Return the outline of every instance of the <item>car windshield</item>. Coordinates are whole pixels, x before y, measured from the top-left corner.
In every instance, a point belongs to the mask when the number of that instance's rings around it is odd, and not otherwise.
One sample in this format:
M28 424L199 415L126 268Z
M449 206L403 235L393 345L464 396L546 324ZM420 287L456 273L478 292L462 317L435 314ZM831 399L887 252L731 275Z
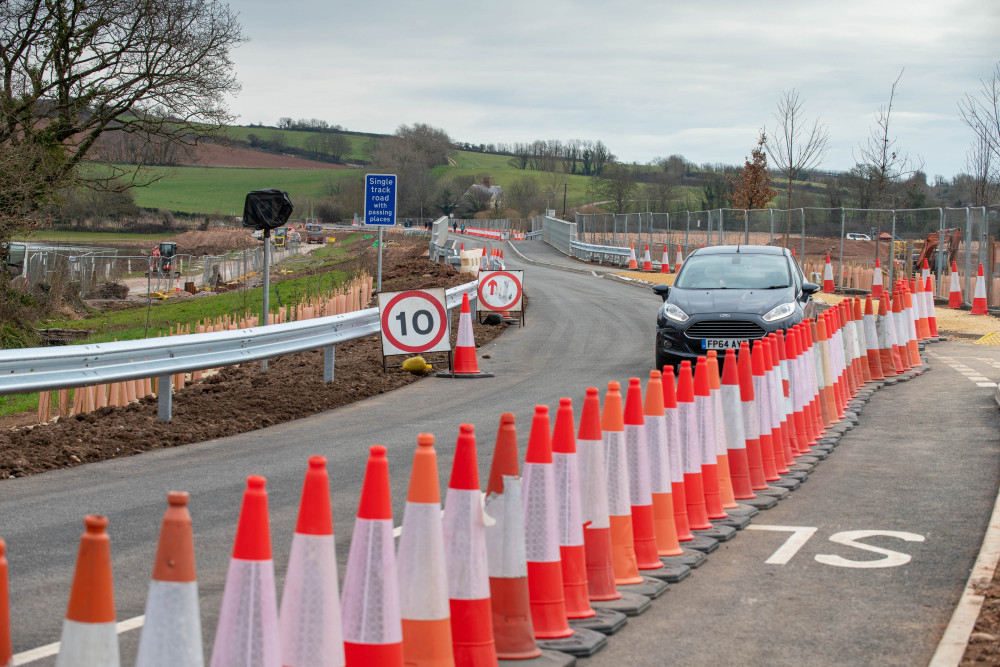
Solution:
M787 261L783 255L740 253L727 253L723 254L694 254L684 262L673 287L683 289L775 289L789 286L791 279Z

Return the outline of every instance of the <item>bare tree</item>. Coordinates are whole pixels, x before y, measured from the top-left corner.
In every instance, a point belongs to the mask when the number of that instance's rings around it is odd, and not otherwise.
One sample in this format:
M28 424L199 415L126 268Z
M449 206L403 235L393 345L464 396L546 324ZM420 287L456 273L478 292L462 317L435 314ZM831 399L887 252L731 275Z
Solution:
M1000 63L997 63L990 78L985 80L981 80L981 88L977 94L966 94L965 98L959 102L960 115L964 123L968 125L975 133L984 146L992 155L994 159L1000 161Z
M805 105L798 92L794 89L784 92L778 102L775 114L776 127L770 131L765 130L767 137L765 148L777 170L786 178L786 208L792 209L794 181L802 171L810 170L820 164L829 147L829 130L818 118L811 123L805 118ZM785 245L787 246L791 223L791 214L786 218Z
M997 163L985 137L978 135L966 155L966 165L971 177L971 196L973 205L980 206L989 206L997 203L998 185Z
M893 186L906 180L922 168L922 161L913 162L906 153L899 151L896 138L891 134L890 125L896 87L901 79L903 71L891 85L888 104L878 107L875 112L875 125L871 127L867 140L859 144L858 153L855 157L857 171L868 184L867 189L876 208L893 208L894 202Z
M0 241L30 225L30 219L59 191L76 183L109 189L125 189L143 182L137 168L117 167L101 155L99 140L107 132L118 132L168 144L191 146L206 138L220 136L223 125L232 121L224 98L239 91L229 51L244 40L236 15L220 0L193 2L186 0L6 0L0 4L0 65L3 69L0 91L0 152L7 161L17 159L19 176L12 193L0 187ZM102 169L81 169L81 164L104 160Z

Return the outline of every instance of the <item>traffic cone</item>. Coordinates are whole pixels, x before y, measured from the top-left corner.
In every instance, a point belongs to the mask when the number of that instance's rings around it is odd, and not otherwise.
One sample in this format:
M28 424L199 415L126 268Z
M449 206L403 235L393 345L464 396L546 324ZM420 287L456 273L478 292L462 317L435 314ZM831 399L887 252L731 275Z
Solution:
M929 263L927 258L924 258L921 272L920 281L921 286L930 275Z
M871 380L880 381L885 379L882 369L879 348L879 337L876 325L872 297L868 296L865 303L865 311L863 317L863 325L865 330L867 365L870 371Z
M585 552L583 534L582 505L579 474L580 466L577 458L572 399L561 398L555 421L552 439L552 453L555 489L559 490L557 497L558 508L557 521L557 531L560 555L562 565L563 593L567 617L571 619L588 618L596 615L589 603Z
M663 368L661 376L665 418L667 429L667 444L671 485L671 497L673 508L673 520L678 541L691 541L694 537L691 532L687 514L683 472L683 450L684 444L681 438L681 424L673 366L668 365ZM654 502L654 513L658 507ZM660 555L677 555L675 554L664 554Z
M681 247L678 243L677 248L674 269L674 273L678 273L683 263L683 257Z
M788 331L785 337L785 350L788 361L790 377L789 392L792 413L790 417L790 423L794 425L794 441L799 454L811 453L810 446L814 443L806 426L805 410L807 389L806 373L804 371L804 359L801 347L801 324L797 324Z
M918 334L916 326L914 300L912 293L907 287L903 288L904 319L907 330L907 344L911 366L916 367L923 365L919 357L918 338Z
M948 308L953 309L961 309L963 301L957 264L954 260L951 265L949 299Z
M707 362L709 390L715 416L715 433L717 472L721 500L723 510L737 509L738 505L735 501L728 458L727 421L730 417L726 415L722 399L721 388L721 369L716 350L711 350L706 354Z
M523 504L525 517L528 576L532 620L536 639L553 639L571 636L574 631L568 626L562 585L563 579L558 538L558 513L555 504L555 474L549 428L548 407L539 405L535 409L523 471Z
M436 373L438 377L466 378L474 378L493 377L493 373L486 373L479 370L474 339L469 299L467 293L463 293L463 297L459 321L459 329L454 354L454 363L452 371L444 371Z
M937 327L934 297L932 285L930 277L926 278L924 294L925 303L928 320L929 333L931 338L937 339L939 335Z
M977 276L971 313L973 315L983 315L987 314L986 292L983 266L980 262Z
M893 293L892 298L892 312L891 319L896 340L896 344L893 350L894 352L894 361L896 361L895 356L898 355L899 365L896 367L903 372L913 369L909 356L908 334L907 327L902 310L902 305L903 301L902 292L898 291Z
M825 293L834 293L835 289L831 260L829 253L826 253L824 271L824 281L822 291Z
M669 257L668 246L664 244L661 260L661 266L660 273L670 274Z
M875 262L871 292L871 297L875 299L880 298L883 291L883 276L879 258L875 257Z
M638 266L634 246L633 244L630 248L630 254L628 266L628 269L633 270L638 269Z
M501 415L487 487L484 511L493 521L485 527L492 613L496 653L499 659L516 660L538 657L542 652L535 642L530 610L520 472L518 466L517 438L514 414L505 413Z
M748 471L752 490L764 490L768 488L763 468L763 457L760 439L761 430L760 421L760 414L757 404L756 398L759 381L753 373L752 353L748 343L742 342L737 362L737 368L739 377L740 395L745 435L745 447L747 455Z
M699 437L698 448L700 460L699 462L706 512L708 519L722 519L728 516L723 508L718 478L718 467L716 433L716 412L708 381L708 366L706 357L698 357L695 368L694 379L695 403L699 416Z
M899 355L894 353L894 339L893 328L889 313L890 309L887 304L890 300L890 296L886 292L879 301L878 318L876 322L877 340L878 338L879 365L883 374L884 378L893 377L897 374L897 368L894 357Z
M787 437L787 425L783 408L784 396L780 367L780 358L777 346L777 336L774 332L766 336L765 350L769 352L767 363L770 367L768 371L771 381L772 413L772 439L774 447L776 469L779 475L786 475L790 472L786 466L795 464L791 454L790 443Z
M474 427L470 424L461 424L456 446L444 510L444 536L446 560L451 574L448 580L454 656L457 665L495 665L497 658L492 627L493 616L490 598L490 587L485 538L485 525L481 501Z
M266 480L263 476L251 475L247 479L220 611L212 655L211 665L280 665L281 661L278 614L269 528Z
M642 269L644 272L648 271L652 271L652 266L649 247L648 242L645 246L643 261L643 265Z
M925 278L916 282L916 290L912 297L916 316L916 322L917 336L919 340L928 340L931 336L924 287ZM925 280L929 281L929 277Z
M81 538L73 581L67 610L62 630L59 653L56 662L57 667L116 667L120 664L117 632L115 625L115 613L109 536L105 533L108 521L105 516L87 515L84 521L86 528Z
M863 317L861 302L860 298L854 298L853 303L854 317L856 337L858 348L858 362L862 377L862 384L869 384L873 379L868 359L868 344L867 342L868 334Z
M720 394L725 418L725 432L728 464L733 494L735 499L750 499L755 497L751 486L746 451L746 438L743 420L743 410L740 400L736 352L731 348L726 351L723 366Z
M393 547L393 525L388 464L385 446L375 445L370 448L345 572L341 604L345 660L347 667L365 667L372 665L399 667L403 665L403 637L396 560Z
M668 443L669 433L664 406L663 380L660 371L651 370L644 403L643 410L647 433L647 446L649 458L650 484L654 530L658 556L681 556L683 552L678 543L676 526L674 522L670 464Z
M761 458L765 481L769 482L781 480L776 470L772 432L773 433L771 408L770 384L766 375L765 349L763 340L755 340L751 356L755 400L760 428L759 434Z
M10 628L10 617L8 571L8 564L6 556L6 546L4 541L0 538L0 667L11 667L13 663L12 644Z
M304 667L308 666L341 667L345 663L330 497L329 483L325 457L312 455L309 460L303 486L298 514L279 611L279 623L283 663L287 667Z
M629 381L629 385L626 395L624 413L625 444L627 457L630 500L633 529L633 536L637 565L640 570L656 570L664 568L659 559L654 529L648 447L645 422L643 414L643 401L640 379L632 377Z
M150 587L145 608L145 619L142 629L135 667L199 667L204 664L198 593L196 577L191 517L187 508L189 493L173 491L168 493L168 507L163 518Z
M604 403L601 423L607 468L607 486L613 566L617 585L642 583L643 579L639 574L634 546L633 528L629 492L630 487L624 429L622 400L619 383L610 381Z
M701 444L701 432L699 415L690 361L682 361L678 377L677 398L681 428L685 500L689 525L692 530L704 530L712 528L707 512L702 475Z
M417 436L417 448L414 454L397 556L402 634L403 664L426 667L449 667L454 665L448 590L448 569L446 561L441 511L437 461L432 434L422 433Z

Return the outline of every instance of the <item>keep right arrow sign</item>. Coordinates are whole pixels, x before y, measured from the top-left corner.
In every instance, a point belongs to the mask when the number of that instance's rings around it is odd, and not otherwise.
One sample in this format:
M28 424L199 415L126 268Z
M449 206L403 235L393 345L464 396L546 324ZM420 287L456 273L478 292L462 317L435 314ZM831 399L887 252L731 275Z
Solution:
M523 271L479 271L478 299L483 309L494 311L516 312L522 310Z

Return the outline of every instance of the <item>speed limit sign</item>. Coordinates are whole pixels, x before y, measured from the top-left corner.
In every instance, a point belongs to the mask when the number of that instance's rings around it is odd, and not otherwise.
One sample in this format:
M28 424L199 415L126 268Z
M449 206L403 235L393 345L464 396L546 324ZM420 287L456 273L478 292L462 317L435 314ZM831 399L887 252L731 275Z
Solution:
M520 311L522 307L522 297L523 271L489 270L479 271L478 299L483 308L493 311Z
M381 327L383 355L416 354L438 351L450 351L449 320L446 308L446 296L444 287L433 289L378 293L379 314Z

